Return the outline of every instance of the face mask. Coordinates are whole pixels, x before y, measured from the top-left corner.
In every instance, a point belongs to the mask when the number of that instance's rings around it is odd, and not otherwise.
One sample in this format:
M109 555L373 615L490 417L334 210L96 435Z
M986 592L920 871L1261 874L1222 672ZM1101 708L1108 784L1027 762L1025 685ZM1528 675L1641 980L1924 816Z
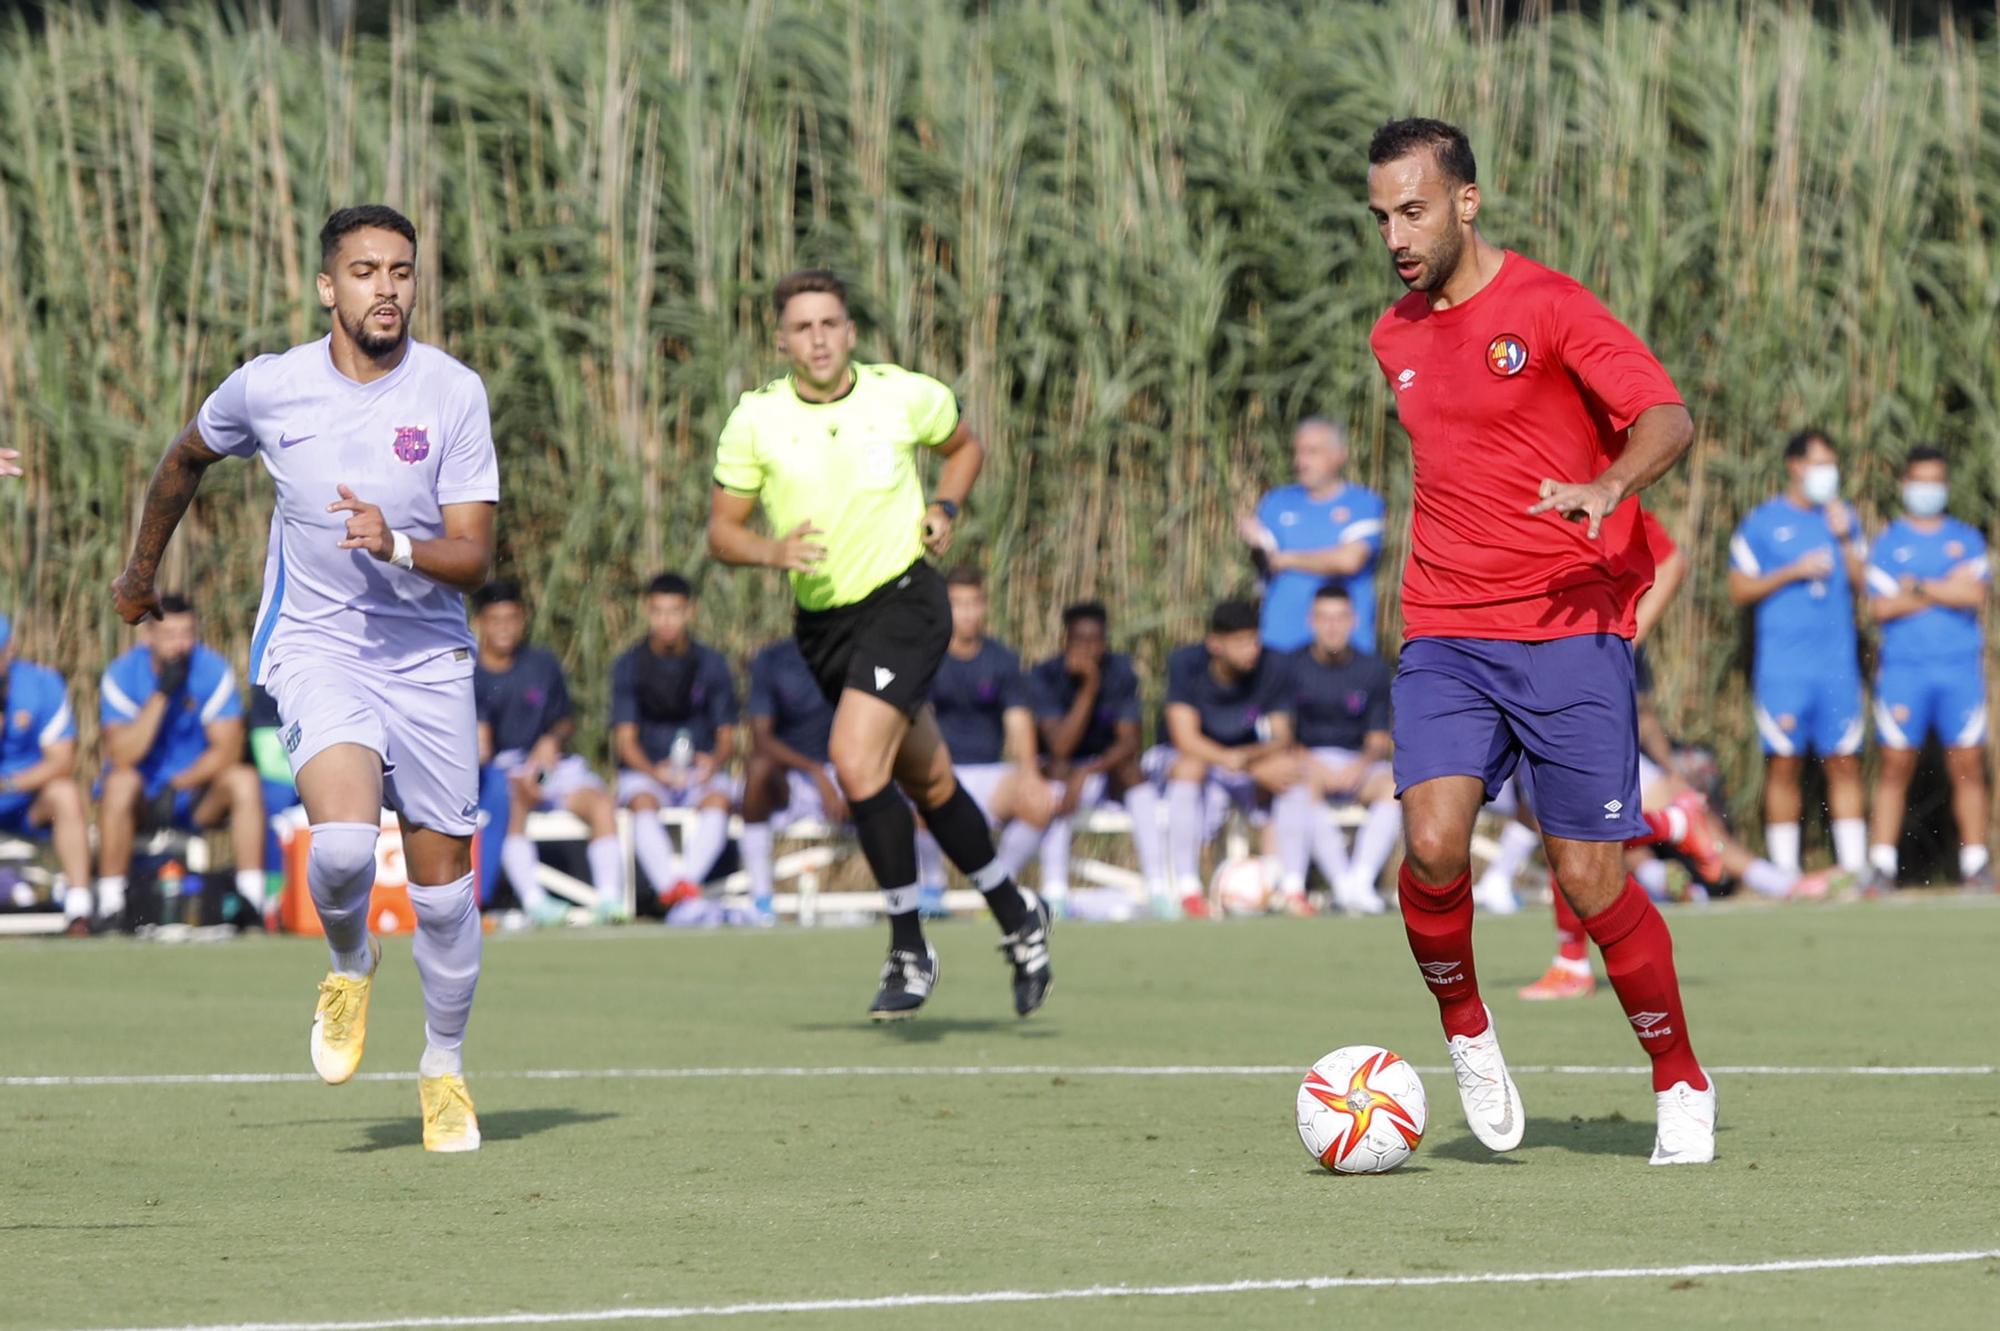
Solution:
M1823 505L1833 501L1839 495L1839 470L1837 464L1813 464L1805 468L1801 483L1804 496L1813 505Z
M1909 481L1902 484L1901 493L1903 504L1911 515L1921 517L1935 516L1945 511L1949 489L1946 483Z

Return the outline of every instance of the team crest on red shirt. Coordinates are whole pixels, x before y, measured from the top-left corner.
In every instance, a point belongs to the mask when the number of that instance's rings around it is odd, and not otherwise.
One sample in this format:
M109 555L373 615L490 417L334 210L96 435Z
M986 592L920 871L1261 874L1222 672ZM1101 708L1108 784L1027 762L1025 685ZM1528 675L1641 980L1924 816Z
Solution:
M1524 340L1513 334L1504 334L1492 339L1487 349L1486 357L1489 368L1494 374L1503 377L1511 377L1525 368L1528 358L1528 349Z
M395 454L402 462L413 465L421 462L427 457L429 450L428 427L396 427L393 446Z

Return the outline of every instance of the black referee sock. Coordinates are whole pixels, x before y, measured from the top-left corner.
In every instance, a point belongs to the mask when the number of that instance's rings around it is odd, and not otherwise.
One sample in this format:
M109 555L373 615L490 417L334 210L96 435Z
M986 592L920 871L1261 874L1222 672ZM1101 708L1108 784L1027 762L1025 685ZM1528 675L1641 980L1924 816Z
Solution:
M894 949L921 951L926 944L916 905L917 858L915 843L915 821L909 805L891 784L870 797L849 800L849 808L863 855L884 894Z
M954 782L953 793L937 808L923 810L926 825L946 856L982 893L1004 934L1016 933L1028 918L1028 907L1018 887L996 862L994 844L984 813L961 785Z

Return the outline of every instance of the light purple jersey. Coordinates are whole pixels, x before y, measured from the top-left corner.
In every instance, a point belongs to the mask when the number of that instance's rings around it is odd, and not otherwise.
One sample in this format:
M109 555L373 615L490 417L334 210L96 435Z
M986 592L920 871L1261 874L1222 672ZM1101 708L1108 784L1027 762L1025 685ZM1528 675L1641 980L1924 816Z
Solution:
M275 482L276 496L260 609L251 649L251 676L260 685L279 661L354 661L375 672L408 672L436 662L426 678L470 676L475 666L462 595L414 572L399 569L361 550L340 550L348 514L327 512L345 483L361 500L379 506L389 527L420 541L443 536L442 505L498 501L497 466L484 386L477 373L435 347L412 340L399 367L371 384L358 384L334 368L328 338L256 358L232 373L204 404L196 420L201 437L213 451L240 456L259 454Z

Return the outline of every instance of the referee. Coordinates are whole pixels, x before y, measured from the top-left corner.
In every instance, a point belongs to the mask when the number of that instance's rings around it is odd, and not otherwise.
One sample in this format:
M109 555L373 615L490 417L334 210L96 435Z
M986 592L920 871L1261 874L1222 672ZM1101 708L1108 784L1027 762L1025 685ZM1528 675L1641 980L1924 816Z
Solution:
M1019 888L997 862L987 819L959 784L927 697L952 633L944 581L923 556L948 550L954 520L984 461L985 448L961 419L953 392L936 380L892 365L852 362L856 335L843 284L831 271L807 268L781 278L772 295L779 351L791 362L791 373L742 396L720 435L708 535L710 553L727 563L786 569L796 597L795 637L819 687L835 708L829 751L865 857L884 894L892 941L869 1016L878 1021L910 1017L938 983L938 957L920 928L914 818L892 781L914 802L943 852L983 893L1004 934L1001 950L1012 965L1015 1010L1023 1017L1041 1006L1050 986L1049 914L1038 897ZM936 493L927 505L916 464L920 446L944 458ZM774 536L758 535L747 525L760 500Z

